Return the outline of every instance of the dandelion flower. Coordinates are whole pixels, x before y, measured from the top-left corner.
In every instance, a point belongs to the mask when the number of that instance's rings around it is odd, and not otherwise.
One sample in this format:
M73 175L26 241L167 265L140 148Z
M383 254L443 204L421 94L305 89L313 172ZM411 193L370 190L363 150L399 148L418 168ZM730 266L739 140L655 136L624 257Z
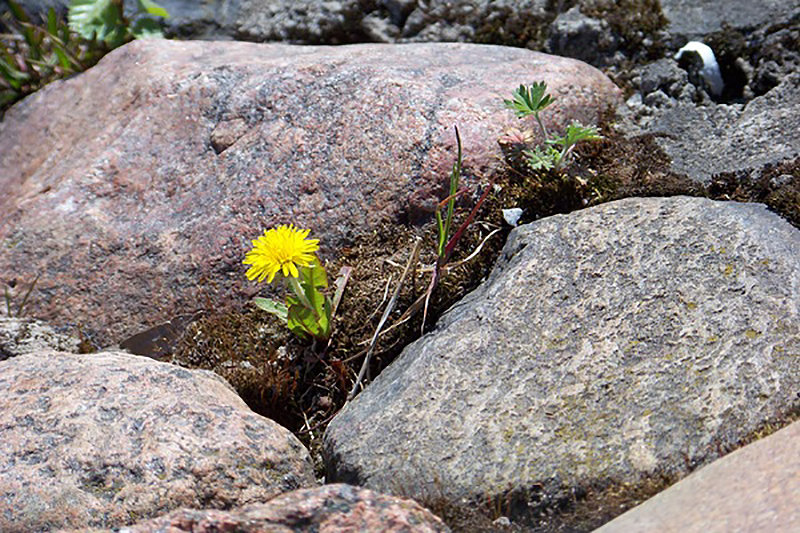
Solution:
M318 239L305 239L311 231L298 229L292 225L280 225L276 228L265 230L264 235L253 241L253 249L247 253L243 263L251 265L246 274L247 278L252 281L257 278L260 283L267 277L267 282L271 283L278 272L282 272L283 276L297 278L299 274L297 266L309 266L315 259L314 252L318 250Z

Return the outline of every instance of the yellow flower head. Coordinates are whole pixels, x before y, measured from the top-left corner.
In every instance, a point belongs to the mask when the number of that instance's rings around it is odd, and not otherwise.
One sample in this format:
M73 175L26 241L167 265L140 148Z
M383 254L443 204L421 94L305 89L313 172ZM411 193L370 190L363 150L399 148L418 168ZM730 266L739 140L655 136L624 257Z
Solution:
M259 283L268 277L267 282L271 283L279 271L286 277L299 277L297 266L309 266L316 258L313 252L318 251L318 239L306 239L311 230L300 230L291 225L280 225L276 228L265 230L264 235L253 241L253 249L247 253L243 263L252 265L245 274L250 281L258 278Z

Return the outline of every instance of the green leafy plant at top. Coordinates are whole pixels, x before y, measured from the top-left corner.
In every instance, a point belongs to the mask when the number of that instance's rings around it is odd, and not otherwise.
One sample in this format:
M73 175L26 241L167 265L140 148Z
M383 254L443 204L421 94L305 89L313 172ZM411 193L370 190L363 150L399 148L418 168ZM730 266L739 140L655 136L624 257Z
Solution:
M86 70L111 50L135 38L162 36L158 18L169 17L166 10L151 0L136 0L137 12L132 18L126 17L123 0L72 0L69 9L68 22L60 19L53 8L48 9L46 21L36 24L16 0L5 0L9 7L8 11L0 15L0 117L9 106L52 81Z
M137 10L132 20L125 15L124 0L72 0L69 9L69 27L86 39L95 39L105 42L113 49L135 38L163 37L159 21L155 17L166 18L170 16L165 9L152 0L136 0Z
M109 49L102 43L93 43L82 38L70 29L65 21L59 18L52 7L48 11L46 20L41 24L34 23L29 15L13 0L6 0L9 7L8 11L0 15L0 113L17 101L50 82L84 70L98 61Z
M534 82L530 87L526 87L522 84L512 92L512 100L504 100L505 105L516 112L518 118L524 118L533 114L541 129L546 140L548 137L547 131L540 118L539 113L551 104L553 100L550 95L546 95L546 82Z
M546 83L542 81L534 83L529 87L522 85L513 91L511 100L504 99L505 105L516 113L517 117L521 119L533 115L541 130L544 140L544 145L523 151L528 166L534 170L552 170L559 171L569 163L571 156L576 145L583 141L590 141L602 139L595 127L585 127L576 122L569 125L564 136L550 136L540 117L540 112L553 103L554 99L547 93Z

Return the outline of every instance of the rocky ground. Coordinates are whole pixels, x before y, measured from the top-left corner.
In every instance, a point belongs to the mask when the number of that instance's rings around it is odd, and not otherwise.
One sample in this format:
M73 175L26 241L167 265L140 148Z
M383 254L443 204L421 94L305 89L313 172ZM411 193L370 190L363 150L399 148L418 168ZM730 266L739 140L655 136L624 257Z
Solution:
M51 84L10 108L0 125L0 279L7 287L0 323L0 518L0 530L256 531L271 530L470 531L793 531L800 529L797 420L800 409L800 6L789 0L762 3L664 0L492 1L193 2L163 0L172 15L166 33L186 40L132 42L80 75ZM301 344L246 304L266 287L246 283L241 258L261 229L289 221L312 230L332 278L344 264L353 267L332 342L324 351ZM455 157L454 124L464 143L464 185L458 221L487 187L490 194L455 258L461 260L488 238L476 258L451 271L438 288L425 325L419 315L380 339L367 387L352 402L345 402L383 308L418 237L425 243L420 264L432 263L433 215ZM538 139L501 104L515 86L544 79L557 101L541 115L552 132L575 120L599 126L605 139L581 147L565 175L532 173L519 163L520 150ZM689 40L701 40L714 50L723 86L710 78L697 54L675 56ZM420 269L401 289L394 319L420 295L430 278ZM521 209L519 226L504 223L501 209ZM30 12L66 1L27 2Z

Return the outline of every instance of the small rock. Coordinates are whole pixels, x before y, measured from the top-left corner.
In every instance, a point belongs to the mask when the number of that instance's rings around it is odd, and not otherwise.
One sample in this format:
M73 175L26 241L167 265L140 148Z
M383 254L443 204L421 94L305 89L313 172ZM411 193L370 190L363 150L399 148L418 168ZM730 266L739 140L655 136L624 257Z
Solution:
M520 219L524 211L520 208L511 208L509 209L502 209L502 215L506 223L512 226L517 226Z
M503 516L496 519L492 522L494 526L499 527L509 527L511 526L511 522L509 518L504 516Z
M0 317L0 361L13 357L25 354L53 350L77 353L81 342L78 338L60 333L41 321L32 318Z
M618 44L606 21L592 18L582 14L578 5L558 15L551 26L547 49L548 53L579 59L596 66L607 65L611 63Z
M645 96L657 90L659 90L671 97L676 98L680 95L682 89L688 82L688 77L686 71L680 68L674 60L668 58L664 58L647 65L642 70L640 86L641 93Z
M251 505L227 511L182 509L152 520L121 529L119 533L155 533L167 531L175 533L206 531L235 531L239 533L261 533L266 531L277 533L329 531L333 533L354 531L397 533L438 533L451 531L440 519L414 501L381 494L365 489L343 484L333 484L316 488L293 491L273 499L266 503Z

